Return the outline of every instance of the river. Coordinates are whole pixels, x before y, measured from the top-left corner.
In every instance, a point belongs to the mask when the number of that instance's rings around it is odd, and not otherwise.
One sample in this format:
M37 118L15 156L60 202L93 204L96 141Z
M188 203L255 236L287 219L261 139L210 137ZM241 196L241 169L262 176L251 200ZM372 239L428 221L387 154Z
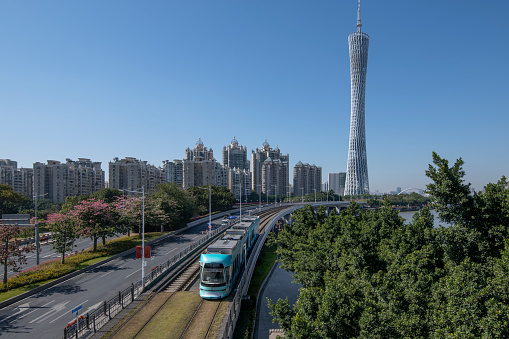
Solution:
M431 213L434 217L434 227L438 227L441 225L446 227L450 226L450 224L440 221L438 214L435 210L431 210ZM399 213L399 215L403 217L406 221L406 223L410 223L414 214L418 212L412 211L404 211Z

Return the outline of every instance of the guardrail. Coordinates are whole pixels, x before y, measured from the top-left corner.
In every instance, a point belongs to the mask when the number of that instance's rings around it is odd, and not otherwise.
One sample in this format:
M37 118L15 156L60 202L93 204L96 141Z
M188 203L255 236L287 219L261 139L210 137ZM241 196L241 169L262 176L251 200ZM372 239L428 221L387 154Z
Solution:
M109 300L103 302L103 304L96 309L86 314L79 318L78 322L74 321L67 325L64 331L64 339L80 338L87 337L95 332L103 326L117 314L130 304L143 293L143 289L142 278L127 288L117 294ZM145 289L149 287L166 273L177 266L185 258L191 253L211 240L220 233L224 231L229 226L222 226L212 231L203 238L195 242L185 249L154 269L143 278Z
M217 338L227 339L232 338L237 320L240 313L242 297L246 295L248 290L251 278L259 255L268 235L273 228L278 219L287 214L300 207L294 207L290 209L286 209L278 213L271 219L260 238L257 242L241 279L238 286L232 301L227 311L227 314L221 325Z

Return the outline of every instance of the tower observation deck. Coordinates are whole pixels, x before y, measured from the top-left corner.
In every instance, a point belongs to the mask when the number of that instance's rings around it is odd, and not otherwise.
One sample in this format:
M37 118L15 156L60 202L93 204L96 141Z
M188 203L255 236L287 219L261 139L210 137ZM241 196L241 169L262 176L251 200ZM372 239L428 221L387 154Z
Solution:
M351 84L351 119L347 169L344 195L355 195L369 193L369 184L366 149L365 120L365 97L366 77L368 53L369 41L369 35L361 31L362 26L360 16L360 0L359 2L357 16L357 31L350 34L348 38L349 45Z

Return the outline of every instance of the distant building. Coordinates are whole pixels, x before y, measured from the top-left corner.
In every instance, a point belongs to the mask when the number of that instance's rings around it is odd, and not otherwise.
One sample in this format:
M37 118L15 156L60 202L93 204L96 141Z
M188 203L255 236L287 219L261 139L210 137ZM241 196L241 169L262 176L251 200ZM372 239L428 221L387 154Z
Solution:
M229 146L223 146L223 153L222 151L223 159L223 167L235 168L250 171L250 162L247 158L247 150L246 146L239 146L239 144L235 137L234 137Z
M38 162L34 163L33 167L34 183L34 194L44 199L49 199L53 202L64 202L66 197L71 196L77 196L82 194L89 195L105 187L105 174L101 167L101 162L93 162L89 159L85 158L78 158L78 162L67 158L65 164L55 160L48 160L46 164Z
M283 155L277 147L273 150L265 139L261 149L252 150L252 190L258 193L263 193L268 195L282 194L287 195L289 191L289 154Z
M17 168L17 162L9 159L0 159L0 184L5 184L11 187L16 193L24 195L31 198L33 197L33 168Z
M317 192L320 192L321 188L322 174L322 168L315 165L303 164L300 160L294 167L293 175L293 179L294 193L296 196L305 195Z
M133 157L127 157L123 159L116 157L111 161L109 163L109 188L116 189L124 189L130 191L134 191L141 190L143 188L145 192L151 193L155 192L157 185L166 182L164 175L164 171L159 167L150 164L146 161L139 160ZM132 195L137 193L127 192L126 190L126 194Z
M243 202L247 200L247 196L251 193L251 186L252 188L251 179L251 175L250 171L238 169L239 168L226 168L228 175L228 180L227 187L231 190L235 197L235 199L240 201L240 196L242 193L242 200Z
M163 161L163 167L165 182L174 183L178 184L181 188L183 185L183 162L182 160L174 159L172 163L168 160Z
M200 138L192 150L188 147L185 151L185 158L183 161L183 187L186 189L190 187L211 185L216 186L227 186L227 172L223 166L215 160L212 149L208 149L204 145Z
M346 178L346 172L341 172L337 173L329 173L329 189L334 191L334 193L340 195L344 195L345 186Z

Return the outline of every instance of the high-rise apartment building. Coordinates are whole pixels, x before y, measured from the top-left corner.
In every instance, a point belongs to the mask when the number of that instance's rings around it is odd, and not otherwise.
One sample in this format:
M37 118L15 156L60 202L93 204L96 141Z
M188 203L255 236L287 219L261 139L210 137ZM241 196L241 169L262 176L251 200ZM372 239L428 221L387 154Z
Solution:
M6 184L10 186L15 192L33 198L33 168L17 168L17 162L9 159L0 159L0 184Z
M286 195L289 191L289 154L283 155L277 146L274 150L272 149L266 139L261 149L252 150L252 190L258 193L262 192L267 195L283 194Z
M168 160L163 161L163 165L164 177L166 182L175 183L179 185L181 188L183 185L183 161L178 159L174 159L172 163Z
M247 195L251 194L251 189L252 185L251 180L251 175L250 171L236 168L226 168L228 176L228 187L234 195L236 200L240 201L240 200L242 194L242 200L244 203L247 199Z
M83 194L89 195L105 187L105 176L104 172L101 168L101 162L93 162L89 159L83 158L79 158L77 162L67 158L65 164L55 160L48 160L46 164L38 162L34 163L33 167L34 185L34 194L49 199L53 202L63 202L67 196L77 196Z
M183 161L183 186L186 190L188 187L210 185L217 186L227 186L227 172L223 166L215 160L212 149L208 149L204 145L200 138L192 150L188 147L185 151L186 158Z
M137 159L133 157L127 157L123 159L116 157L109 164L109 188L116 189L123 189L131 191L141 190L143 186L144 191L150 193L155 192L157 186L161 183L166 182L164 172L161 168L154 165L148 164L148 162ZM125 191L128 194L136 194L129 192Z
M234 168L250 171L250 163L247 159L247 150L246 146L240 146L235 136L229 145L223 147L222 155L223 157L223 163L224 167Z
M355 195L369 193L369 184L366 149L365 122L365 95L369 37L366 33L361 31L360 6L359 2L357 17L357 31L350 34L348 38L350 59L351 87L351 119L349 145L346 179L345 195Z
M334 191L334 193L340 195L344 195L346 178L346 172L341 172L337 173L329 173L329 177L328 175L329 181L329 189Z
M321 191L322 183L322 168L315 165L303 164L300 160L294 167L293 175L293 179L294 195L298 196L305 195Z

